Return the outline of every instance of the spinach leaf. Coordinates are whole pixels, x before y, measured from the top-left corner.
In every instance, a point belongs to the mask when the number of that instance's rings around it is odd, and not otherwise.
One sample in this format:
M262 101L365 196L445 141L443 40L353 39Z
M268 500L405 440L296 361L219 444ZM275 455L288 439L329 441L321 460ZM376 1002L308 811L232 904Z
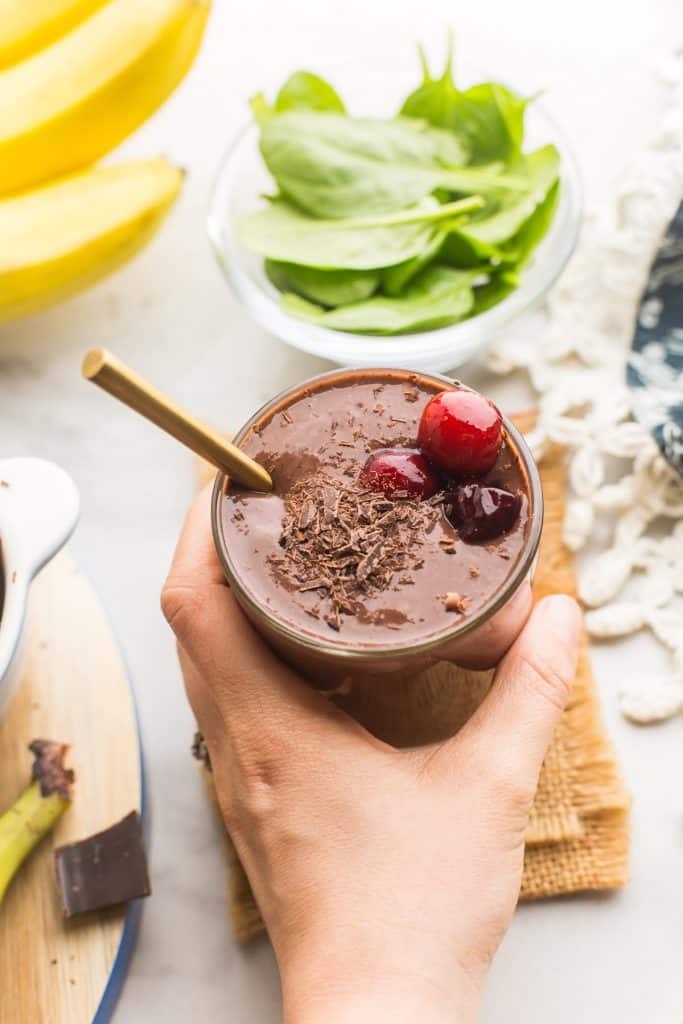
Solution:
M480 313L499 303L518 287L521 281L521 272L529 260L535 248L546 234L555 212L559 196L560 183L556 180L545 198L522 226L515 236L500 248L501 260L500 269L491 273L488 282L480 287L475 288L475 299L473 315Z
M441 266L432 266L423 271L407 288L403 295L397 297L375 296L365 301L326 311L294 295L284 295L281 306L286 312L324 327L350 332L394 335L422 329L433 329L456 322L467 315L473 306L472 275Z
M424 81L405 101L401 109L401 115L421 118L438 127L452 131L468 148L472 164L483 164L500 160L506 163L515 160L521 152L524 130L524 113L529 100L519 97L500 83L491 82L479 84L461 92L454 83L452 68L452 41L449 37L449 47L446 65L442 76L436 79L431 76L423 51L420 51Z
M548 145L520 158L514 166L514 174L527 180L527 190L522 194L506 194L495 200L477 217L472 218L467 224L455 230L472 243L482 256L489 246L493 252L495 247L511 239L521 228L547 196L559 176L559 153L553 145Z
M261 130L261 151L268 168L284 195L312 215L327 219L380 214L411 206L440 187L456 193L483 194L526 188L526 181L513 175L495 173L497 169L460 167L466 155L454 135L413 119L400 118L389 121L349 118L340 114L305 111L293 111L267 119Z
M534 212L524 223L517 233L501 247L502 258L512 259L519 270L525 265L536 247L545 236L552 222L558 204L560 189L560 183L557 179L548 192L545 198L536 208Z
M479 241L460 232L455 227L447 235L442 245L440 256L440 261L450 266L458 268L471 268L477 266L484 267L500 263L506 257L503 248ZM509 262L514 262L514 253L509 256Z
M380 274L374 271L342 270L326 270L269 260L265 260L266 274L274 285L282 292L293 292L323 306L333 307L361 301L368 298L379 288Z
M276 200L267 207L243 218L238 226L238 236L246 247L270 259L323 269L371 270L400 263L419 255L434 240L434 235L448 223L453 224L465 214L481 207L484 202L477 196L442 205L429 198L411 209L374 218L356 218L344 220L319 220L308 216L286 201Z
M303 70L292 74L279 91L273 109L275 113L281 113L295 109L302 109L345 113L345 106L335 89L326 81L313 73Z
M459 93L454 83L452 67L453 57L453 35L449 33L446 66L440 78L433 78L430 72L425 53L420 44L418 48L423 76L422 84L406 98L400 110L400 116L420 118L436 127L456 131L455 114Z
M473 164L485 164L493 160L501 160L507 163L514 161L520 154L524 131L524 112L529 101L516 95L500 83L480 83L459 94L454 115L454 129L470 146Z
M449 235L448 231L435 231L432 242L424 248L423 252L409 260L394 266L385 268L381 272L381 284L382 290L386 295L395 296L401 294L406 285L422 270L435 260L441 251L445 240Z
M474 303L471 314L475 316L489 309L498 304L516 289L518 283L513 276L509 276L505 273L493 274L489 281L474 290Z
M456 267L469 267L488 263L493 266L517 264L523 257L527 257L545 234L554 215L558 191L558 158L554 147L547 147L519 160L515 172L527 175L528 187L526 196L490 198L487 207L465 224L452 228L444 241L439 259L448 265Z
M299 71L292 74L280 89L273 105L269 104L263 93L258 93L250 99L250 106L256 122L262 128L273 115L291 110L301 109L345 113L345 106L335 89L323 79L309 71Z

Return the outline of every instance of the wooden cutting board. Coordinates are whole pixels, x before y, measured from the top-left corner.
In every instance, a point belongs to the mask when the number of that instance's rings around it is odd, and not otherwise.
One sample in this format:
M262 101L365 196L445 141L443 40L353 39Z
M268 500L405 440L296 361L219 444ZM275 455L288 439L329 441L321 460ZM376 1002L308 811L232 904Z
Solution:
M112 824L134 808L144 813L143 765L134 703L125 667L106 616L93 589L67 554L62 553L40 573L31 590L26 658L22 683L0 727L0 809L10 806L28 783L32 759L26 746L35 737L65 741L71 748L66 762L76 773L73 803L50 836L46 838L14 880L0 908L0 1021L4 1024L103 1024L110 1019L130 959L141 908L139 904L66 922L62 918L54 873L53 850L58 845L83 838Z

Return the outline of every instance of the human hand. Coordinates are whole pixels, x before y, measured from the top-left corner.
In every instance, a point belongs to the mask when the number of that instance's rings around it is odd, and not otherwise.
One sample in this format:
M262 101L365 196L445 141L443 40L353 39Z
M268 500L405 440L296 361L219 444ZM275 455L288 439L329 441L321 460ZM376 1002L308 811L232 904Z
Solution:
M488 966L511 920L521 881L525 832L541 765L575 674L580 624L577 603L563 595L542 600L497 670L492 690L467 724L452 740L417 750L399 751L378 740L295 674L271 652L245 619L224 579L211 539L207 492L191 508L162 597L162 609L175 632L188 696L207 744L220 807L266 923L280 967L286 1024L380 1021L465 1022L475 1021Z

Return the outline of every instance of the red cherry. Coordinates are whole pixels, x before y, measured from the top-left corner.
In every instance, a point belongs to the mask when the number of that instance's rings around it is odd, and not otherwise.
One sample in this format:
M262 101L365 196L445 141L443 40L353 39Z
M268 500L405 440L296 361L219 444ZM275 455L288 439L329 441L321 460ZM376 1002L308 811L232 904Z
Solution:
M499 488L482 486L476 483L459 484L444 496L444 509L447 517L456 528L461 538L466 542L474 542L492 539L511 529L519 515L522 502L521 496Z
M361 472L360 479L363 485L373 490L382 492L385 496L390 497L396 492L404 492L409 495L423 499L433 496L439 488L438 478L423 455L419 451L404 448L380 449L370 454Z
M489 400L474 390L462 388L456 390L440 392L429 401L422 414L418 434L418 445L422 452L442 470L456 475L483 474L492 467L502 444L502 417L496 406Z

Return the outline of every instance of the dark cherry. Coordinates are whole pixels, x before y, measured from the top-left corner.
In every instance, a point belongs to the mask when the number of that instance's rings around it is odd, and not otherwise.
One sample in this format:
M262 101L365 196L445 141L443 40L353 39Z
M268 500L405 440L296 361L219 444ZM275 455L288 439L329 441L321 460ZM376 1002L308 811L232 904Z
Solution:
M521 496L499 488L486 486L475 483L459 484L446 494L444 500L445 514L465 542L491 540L510 530L519 516L521 505Z
M418 447L440 469L453 475L477 475L485 473L493 466L503 441L501 413L491 401L475 391L464 387L450 391L440 392L429 401L422 414L418 434Z
M361 472L360 479L363 485L373 490L381 492L389 498L396 492L404 492L412 497L428 498L434 495L439 487L439 480L426 459L419 451L405 448L380 449L370 454Z

